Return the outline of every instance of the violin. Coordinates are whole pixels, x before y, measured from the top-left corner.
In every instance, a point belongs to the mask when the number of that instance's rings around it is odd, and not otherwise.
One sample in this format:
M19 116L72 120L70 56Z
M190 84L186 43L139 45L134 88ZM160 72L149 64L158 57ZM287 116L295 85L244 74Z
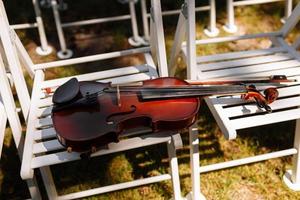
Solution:
M126 86L117 86L113 87L110 83L105 83L89 81L85 81L79 82L75 77L70 80L56 89L53 96L53 100L54 106L52 112L53 125L57 133L57 138L62 145L67 148L68 152L74 151L79 152L94 152L98 148L112 142L118 142L120 136L126 131L139 127L149 127L155 132L166 130L171 130L178 131L190 126L195 122L200 104L200 97L215 95L242 94L243 99L256 101L257 105L268 112L272 112L269 104L276 100L278 96L278 91L274 88L267 88L262 95L253 85L248 86L244 85L218 85L212 86L196 85L192 85L185 81L175 78L168 77L144 81L142 85Z

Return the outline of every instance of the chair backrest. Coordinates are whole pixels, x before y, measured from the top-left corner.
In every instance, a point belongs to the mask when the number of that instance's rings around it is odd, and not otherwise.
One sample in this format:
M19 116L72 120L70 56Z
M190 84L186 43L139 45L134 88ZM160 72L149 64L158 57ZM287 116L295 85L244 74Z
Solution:
M151 36L150 47L139 48L94 55L70 59L61 61L57 61L39 64L34 64L15 32L10 28L4 6L2 0L0 2L0 34L1 44L3 47L4 51L14 83L25 119L27 118L30 104L30 96L27 88L26 83L21 66L21 62L33 78L37 71L44 71L50 68L59 67L70 65L102 60L107 59L134 54L149 52L151 50L152 55L157 63L160 76L168 76L165 46L163 26L161 14L160 0L151 0L152 9L151 28Z
M1 53L0 56L0 94L2 98L1 99L1 106L4 105L6 115L9 121L9 123L13 133L13 138L17 148L20 156L22 156L24 139L22 132L22 128L19 116L18 117L17 107L16 107L11 88L7 75L2 57ZM3 114L5 113L0 113Z
M186 0L187 8L187 18L181 13L178 22L177 29L175 35L174 46L173 44L170 60L169 70L171 76L174 75L176 59L182 49L186 51L187 75L188 79L197 79L197 75L202 72L196 71L197 62L196 59L196 45L212 44L215 43L228 42L243 39L252 39L266 37L279 37L284 38L291 32L298 22L300 18L300 3L296 6L289 18L287 18L285 23L280 30L274 32L262 33L246 35L240 35L223 37L204 39L200 40L196 40L195 7L195 0L188 1ZM185 44L183 41L186 39Z

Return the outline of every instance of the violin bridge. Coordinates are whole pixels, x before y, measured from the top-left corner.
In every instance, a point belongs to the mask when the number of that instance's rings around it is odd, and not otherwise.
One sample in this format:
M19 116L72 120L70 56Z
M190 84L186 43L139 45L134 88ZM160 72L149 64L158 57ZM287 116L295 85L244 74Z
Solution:
M117 102L119 107L121 107L121 98L119 85L117 85Z

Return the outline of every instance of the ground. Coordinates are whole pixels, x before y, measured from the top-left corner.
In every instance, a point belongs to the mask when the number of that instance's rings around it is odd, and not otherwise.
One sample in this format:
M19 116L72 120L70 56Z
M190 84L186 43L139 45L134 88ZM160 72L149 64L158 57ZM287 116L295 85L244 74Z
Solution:
M80 161L51 167L52 169L59 194L63 194L93 187L132 180L167 172L168 168L167 151L164 145L128 151L124 153L115 154L85 161ZM291 156L250 165L212 172L201 175L201 189L208 200L293 200L300 199L300 193L289 190L282 182L282 177L286 170L291 167ZM240 131L236 140L228 141L222 135L204 102L199 112L199 120L198 124L199 130L201 165L205 165L283 149L293 146L294 122L289 122L248 129ZM84 55L128 48L127 38L130 34L127 23L118 23L117 26L108 24L75 29L67 30L68 42L75 51L75 56ZM23 199L29 197L26 185L19 176L20 164L9 129L8 127L1 161L0 172L0 199ZM265 5L249 6L236 9L236 19L240 34L277 30L281 26L280 17L283 13L283 2ZM170 181L160 183L87 198L84 199L110 199L114 200L141 199L169 199L173 193ZM142 56L107 61L82 66L78 69L73 66L65 69L48 70L47 74L48 78L105 69L117 66L131 65L142 62ZM265 48L271 45L269 41L263 39L258 41L253 40L224 44L201 46L196 50L199 55L213 54L219 52L235 51L245 49ZM186 195L191 189L188 137L187 131L183 131L182 135L185 147L177 152L179 164L182 190L182 195ZM99 6L103 1L92 0L84 3L89 4L81 7L79 3L72 4L68 0L70 8L78 9L80 13L85 13L79 18L84 18L85 14L90 18L101 13L126 12L127 8L111 1L110 7ZM11 23L21 23L22 19L32 17L29 1L10 0L5 2L7 7ZM40 57L35 54L35 48L38 43L36 32L32 30L18 32L35 63L56 59L55 52L47 57ZM165 21L167 52L169 53L173 40L177 17L167 17ZM58 45L50 10L43 10L45 17L47 31L50 43L57 50ZM203 29L208 19L206 13L197 15L197 38L204 38ZM225 1L218 0L218 26L220 30L225 21ZM179 57L177 76L184 78L186 67ZM75 19L79 15L74 11L64 11L63 16L65 21ZM165 1L165 7L169 8L178 7L179 3L173 4L173 1ZM299 33L298 29L289 36L288 40L292 41ZM27 78L29 86L32 80ZM222 31L220 35L228 35ZM120 9L112 9L116 6Z

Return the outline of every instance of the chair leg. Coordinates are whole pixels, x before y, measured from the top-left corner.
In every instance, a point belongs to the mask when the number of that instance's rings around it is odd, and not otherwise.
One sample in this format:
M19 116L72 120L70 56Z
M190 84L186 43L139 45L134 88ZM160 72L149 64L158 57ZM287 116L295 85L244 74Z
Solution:
M204 30L204 33L209 37L216 37L219 33L219 31L217 27L216 26L216 7L215 0L211 0L209 1L210 3L210 23L208 28Z
M42 177L47 193L49 199L53 200L58 199L58 196L55 185L51 171L50 167L48 166L46 167L44 167L40 168L41 173Z
M137 22L135 6L135 2L134 0L130 0L129 3L129 7L131 18L131 24L132 28L133 36L128 39L128 42L133 46L137 46L146 45L144 39L139 36Z
M227 0L227 15L228 19L227 20L227 24L224 26L223 27L224 30L229 33L233 33L237 32L237 26L235 25L234 14L234 9L233 0Z
M145 42L147 42L148 43L150 39L149 26L148 16L146 15L148 15L147 11L147 7L146 0L141 0L141 6L142 16L143 24L144 38Z
M37 181L34 175L33 179L26 180L26 181L30 194L32 200L38 200L42 199L41 196L38 186Z
M176 200L182 200L180 184L179 171L178 167L178 163L177 159L176 154L175 144L173 139L171 139L167 144L169 160L171 172L173 191L173 199Z
M186 198L189 200L203 200L207 199L202 195L200 188L200 170L199 172L200 164L199 146L198 131L197 124L195 123L189 130L189 134L190 154L190 164L191 170L192 188L192 192L189 193Z
M32 0L36 17L36 21L39 34L41 46L36 49L36 52L40 55L48 55L52 52L52 48L48 45L48 42L46 37L45 30L43 22L41 15L40 7L39 6L39 2L36 0Z
M284 18L281 19L281 22L284 23L285 23L286 19L291 15L293 7L293 0L285 0L285 14Z
M61 59L67 59L73 56L73 52L69 49L67 49L66 44L65 38L63 30L59 13L59 7L56 0L51 0L51 4L55 21L57 31L60 45L61 50L57 53L57 56Z
M293 157L292 163L293 165L292 170L288 170L285 174L283 178L284 183L286 184L289 189L296 191L300 191L300 120L299 118L296 122L295 134L294 141L294 148L298 149L297 150L297 155L296 153Z

